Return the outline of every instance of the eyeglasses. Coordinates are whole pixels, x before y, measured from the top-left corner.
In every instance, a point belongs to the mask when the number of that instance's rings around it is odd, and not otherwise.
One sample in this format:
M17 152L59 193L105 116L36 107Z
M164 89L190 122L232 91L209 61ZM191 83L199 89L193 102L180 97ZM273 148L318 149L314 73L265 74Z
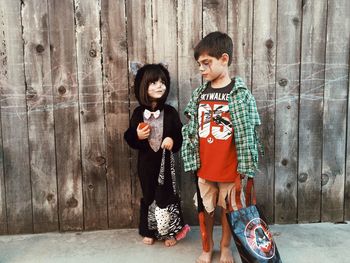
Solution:
M204 71L208 69L212 64L212 60L207 59L202 62L197 62L197 64L199 68L200 71L202 67L204 70Z

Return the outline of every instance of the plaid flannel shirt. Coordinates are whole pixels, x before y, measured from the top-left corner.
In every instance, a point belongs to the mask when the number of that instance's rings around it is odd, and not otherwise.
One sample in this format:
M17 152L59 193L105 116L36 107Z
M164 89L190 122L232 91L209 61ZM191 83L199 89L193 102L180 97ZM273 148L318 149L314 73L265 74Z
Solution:
M235 80L234 86L228 97L228 103L231 119L234 129L234 137L237 151L238 161L238 167L237 169L239 173L253 177L255 176L255 172L258 168L258 157L259 147L262 153L264 153L255 128L261 124L255 100L243 81L240 77L236 77ZM183 142L181 150L181 154L184 164L184 171L197 171L200 167L199 145L198 130L199 125L198 118L198 108L200 96L207 86L207 82L197 88L193 93L191 98L184 112L185 116L189 118L188 123L183 126L182 130L183 138Z

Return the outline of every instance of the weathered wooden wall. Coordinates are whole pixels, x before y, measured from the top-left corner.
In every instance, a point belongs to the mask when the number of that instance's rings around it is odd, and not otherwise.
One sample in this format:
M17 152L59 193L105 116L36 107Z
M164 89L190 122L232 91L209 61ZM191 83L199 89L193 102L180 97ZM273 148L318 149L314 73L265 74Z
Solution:
M217 30L229 33L234 42L233 64L229 72L243 77L255 96L263 124L260 130L266 153L261 159L260 170L256 178L258 200L270 221L277 223L290 223L327 221L338 222L350 219L350 141L349 82L350 0L215 0L12 0L0 0L0 86L1 90L0 161L0 234L135 227L138 221L139 200L141 192L136 175L136 153L127 146L122 137L131 113L137 104L131 87L137 63L166 62L171 73L172 87L168 102L182 112L194 88L202 81L193 57L193 47L207 33ZM185 217L189 223L196 224L196 212L192 198L195 190L192 178L183 173L178 177Z

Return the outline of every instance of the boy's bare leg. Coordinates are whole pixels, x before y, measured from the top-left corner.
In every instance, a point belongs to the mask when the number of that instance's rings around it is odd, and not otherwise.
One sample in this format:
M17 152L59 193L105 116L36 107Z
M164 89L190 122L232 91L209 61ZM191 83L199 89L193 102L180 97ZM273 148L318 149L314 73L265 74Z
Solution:
M205 216L205 220L207 235L209 243L210 251L208 252L202 251L202 253L198 258L196 261L198 263L211 263L212 256L214 243L213 240L213 234L214 216L214 212L213 212L209 214L205 211L204 212Z
M221 215L222 233L222 237L220 245L221 254L220 259L220 263L232 263L234 262L230 246L231 242L231 238L232 238L230 229L229 224L226 217L226 213L225 209L222 208L221 211Z

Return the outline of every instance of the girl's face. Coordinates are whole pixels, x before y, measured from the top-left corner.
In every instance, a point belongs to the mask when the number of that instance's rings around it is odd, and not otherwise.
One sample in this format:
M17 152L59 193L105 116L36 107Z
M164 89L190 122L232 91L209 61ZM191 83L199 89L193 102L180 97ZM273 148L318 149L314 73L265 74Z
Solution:
M148 96L153 99L157 99L161 98L164 94L166 90L165 82L163 80L159 79L158 81L153 82L149 84L147 92Z

